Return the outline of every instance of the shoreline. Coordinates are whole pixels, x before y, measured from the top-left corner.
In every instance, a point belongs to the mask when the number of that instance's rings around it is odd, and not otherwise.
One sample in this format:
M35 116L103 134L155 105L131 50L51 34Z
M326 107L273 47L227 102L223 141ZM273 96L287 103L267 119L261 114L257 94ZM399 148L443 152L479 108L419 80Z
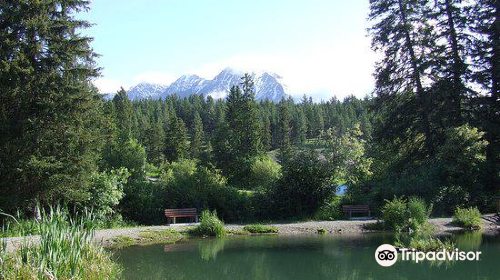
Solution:
M367 226L374 225L378 221L374 219L369 220L348 220L326 221L313 221L289 223L271 223L266 225L277 227L279 231L278 235L305 235L318 234L318 229L324 229L326 234L345 234L383 232L390 232L388 231L367 229ZM158 226L151 226L123 228L95 230L94 242L106 247L111 247L118 244L118 239L123 238L133 241L133 244L151 243L156 241L140 237L146 232L157 232L173 230L183 233L197 224L191 223ZM443 234L464 231L464 229L451 224L451 218L432 218L427 221L435 227L435 234ZM483 215L483 226L481 230L485 233L490 234L498 234L500 231L500 226L489 221L484 218L491 215ZM7 251L13 251L20 245L24 237L8 237L3 239L7 241ZM228 224L224 227L230 231L241 231L247 224ZM175 235L162 238L156 242L166 242L178 240L179 235ZM29 236L27 242L34 243L38 242L38 236Z

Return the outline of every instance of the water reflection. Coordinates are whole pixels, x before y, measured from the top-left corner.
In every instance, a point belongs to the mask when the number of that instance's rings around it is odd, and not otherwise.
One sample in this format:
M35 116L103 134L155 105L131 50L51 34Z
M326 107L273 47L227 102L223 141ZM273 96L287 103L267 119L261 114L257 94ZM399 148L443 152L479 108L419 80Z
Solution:
M381 244L392 242L395 237L389 234L328 235L324 236L243 236L218 239L198 239L183 241L175 244L129 247L116 252L119 262L124 266L124 279L215 279L219 280L252 279L258 280L273 279L301 280L306 279L375 279L440 279L499 279L500 267L496 264L500 256L500 241L498 236L485 236L477 234L455 235L451 237L459 247L477 248L483 252L481 262L436 263L428 262L419 263L397 262L394 266L386 268L378 265L374 259L375 249Z

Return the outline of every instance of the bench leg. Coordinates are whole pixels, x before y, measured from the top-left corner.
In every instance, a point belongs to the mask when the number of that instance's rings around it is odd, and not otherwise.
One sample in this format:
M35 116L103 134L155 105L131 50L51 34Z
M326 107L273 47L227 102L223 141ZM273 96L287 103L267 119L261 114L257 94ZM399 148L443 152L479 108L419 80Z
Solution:
M173 217L173 224L176 224L176 217Z
M198 223L198 219L199 220L197 215L196 217L195 215L195 222Z

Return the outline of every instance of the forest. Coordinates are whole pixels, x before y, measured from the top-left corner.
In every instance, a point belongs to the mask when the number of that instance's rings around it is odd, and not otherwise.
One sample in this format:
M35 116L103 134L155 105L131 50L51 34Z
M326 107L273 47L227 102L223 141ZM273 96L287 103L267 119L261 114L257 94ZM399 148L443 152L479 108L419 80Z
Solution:
M130 101L122 88L111 101L104 99L92 82L101 73L89 38L81 33L90 23L75 18L74 13L87 9L87 1L43 1L29 8L21 1L0 4L0 211L30 217L36 214L37 205L44 206L62 204L75 211L91 208L105 228L127 222L142 224L164 224L163 208L192 208L215 210L225 222L307 219L329 220L342 218L341 206L345 204L368 204L374 210L393 197L420 197L433 206L433 216L449 215L458 207L477 206L482 212L494 211L499 198L500 176L499 160L500 127L500 0L463 1L459 0L416 1L412 0L370 0L370 34L373 50L380 55L375 68L375 89L363 99L352 97L315 102L305 94L301 100L284 99L277 103L255 100L254 84L250 75L243 76L240 85L233 87L226 99L214 99L210 96L194 95L181 99L174 95L162 100ZM347 193L337 195L337 187L347 185Z

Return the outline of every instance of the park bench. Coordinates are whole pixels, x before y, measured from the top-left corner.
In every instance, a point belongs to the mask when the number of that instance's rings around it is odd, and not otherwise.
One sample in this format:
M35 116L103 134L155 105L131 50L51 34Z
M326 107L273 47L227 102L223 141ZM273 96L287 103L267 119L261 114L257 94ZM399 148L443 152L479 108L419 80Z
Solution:
M174 225L176 222L176 218L183 217L189 217L192 222L193 220L198 223L198 218L197 209L195 208L186 208L184 209L165 209L164 213L167 219L167 224L173 223Z
M350 218L352 217L352 213L368 213L368 216L371 216L371 212L368 205L343 205L343 212L347 214L348 212Z

